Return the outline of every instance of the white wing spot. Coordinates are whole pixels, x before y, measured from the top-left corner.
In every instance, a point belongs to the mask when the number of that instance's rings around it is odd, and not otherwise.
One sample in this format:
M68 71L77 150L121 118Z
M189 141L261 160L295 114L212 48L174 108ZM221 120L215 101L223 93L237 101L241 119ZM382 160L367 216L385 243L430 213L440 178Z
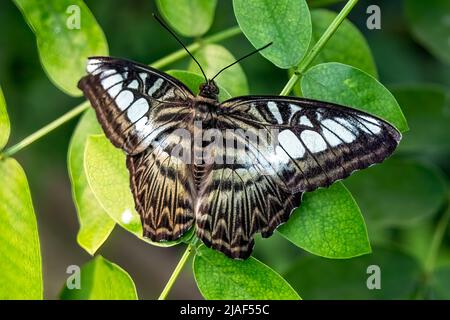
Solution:
M381 131L381 127L372 123L368 121L362 120L364 121L361 121L365 127L369 130L370 130L370 133L377 134Z
M120 74L116 74L114 75L113 75L103 79L101 82L102 87L106 90L107 90L116 84L117 84L123 81L123 79L121 75Z
M340 118L336 118L335 120L330 119L326 119L322 121L323 126L324 126L329 130L331 131L336 135L343 141L347 143L349 143L353 142L356 138L356 137L350 130L343 126ZM332 144L330 140L329 142L331 144Z
M116 99L116 104L120 110L124 110L133 102L134 98L134 96L132 92L127 90L123 90L125 91L120 92Z
M309 126L309 127L313 127L313 125L307 116L301 116L300 121L300 125Z
M321 152L322 151L327 149L327 145L325 141L320 134L314 131L308 130L304 130L300 135L300 137L307 148L313 153Z
M146 79L147 77L147 73L139 73L139 76L144 84L145 84Z
M343 141L338 138L334 133L327 129L328 128L323 127L324 130L323 131L324 138L327 140L328 144L332 147L334 147L342 143Z
M164 81L162 78L158 78L148 90L148 95L152 96L156 91L160 88Z
M131 221L133 217L132 213L130 209L126 209L121 215L121 221L125 224L129 224Z
M380 124L378 120L377 119L362 115L358 115L358 117L363 119L374 124L378 125Z
M268 105L269 110L275 118L279 124L283 123L283 121L280 113L279 108L278 108L276 103L272 101L268 101L270 102L267 102L267 107Z
M117 94L121 91L122 87L121 83L116 83L118 84L114 85L108 89L108 94L113 98L117 96Z
M90 59L87 64L86 69L88 73L94 73L95 70L95 74L99 73L101 68L100 67L101 61L98 59Z
M296 135L290 130L284 130L278 134L278 140L280 144L289 155L294 158L302 158L305 152L305 148L304 147Z
M147 112L149 108L149 104L145 98L141 98L137 100L129 107L129 108L127 112L128 117L131 122L135 122L144 116Z
M137 80L133 80L128 86L128 88L133 89L137 89L139 88L139 84Z

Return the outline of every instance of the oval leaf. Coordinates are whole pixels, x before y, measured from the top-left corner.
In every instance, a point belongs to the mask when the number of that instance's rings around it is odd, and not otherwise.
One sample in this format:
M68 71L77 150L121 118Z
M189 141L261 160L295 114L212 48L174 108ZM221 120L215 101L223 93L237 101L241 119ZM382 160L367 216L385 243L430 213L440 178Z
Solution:
M358 206L348 190L339 182L326 189L321 189L311 193L306 193L303 198L300 207L295 211L286 224L280 226L278 230L283 236L296 245L316 255L329 258L348 258L366 254L371 252L370 244L368 238L365 223Z
M72 194L77 211L80 227L77 237L77 241L82 248L92 255L93 255L109 236L115 225L115 223L101 206L94 195L88 183L84 168L84 152L87 140L90 135L96 134L100 134L102 131L95 116L94 110L90 109L83 115L74 132L69 146L68 157L68 167L69 175L72 187Z
M431 166L412 161L389 159L385 163L370 168L350 177L346 180L346 184L360 206L366 218L370 231L372 227L411 226L436 213L446 200L446 186L445 181L438 170Z
M181 70L170 70L166 72L172 76L176 78L185 84L194 94L198 94L199 90L199 86L205 82L205 80L202 76L192 72ZM231 96L226 89L222 87L218 84L219 88L219 101L224 101L232 97Z
M1 151L8 141L10 133L10 125L9 118L7 113L6 104L1 87L0 88L0 149Z
M107 260L100 256L98 256L81 267L81 271L79 275L81 276L80 289L69 289L67 285L64 288L61 294L61 299L66 300L137 300L138 298L134 282L127 272L117 265ZM71 280L69 276L68 282Z
M182 35L190 37L195 37L200 36L207 32L211 26L214 18L215 9L217 4L217 0L177 0L175 4L172 0L157 0L156 2L160 13L165 19L176 31Z
M225 299L236 300L240 299L251 300L296 300L301 299L297 292L277 273L263 263L252 257L244 261L232 260L220 253L201 245L197 250L193 266L195 279L198 287L203 296L207 299Z
M264 57L280 68L286 69L296 66L305 54L308 48L311 38L311 19L308 7L305 0L280 0L276 1L254 0L233 0L234 13L241 29L245 35L255 48L259 48L273 41L271 46L265 49L260 52Z
M374 60L370 48L361 32L348 20L345 19L317 56L311 65L312 66L322 63L329 62L337 62L353 66L377 78L377 72ZM318 9L311 12L312 26L312 40L311 47L316 43L336 17L338 15L331 11L323 9Z
M365 111L378 116L390 122L402 132L408 130L407 122L397 102L394 97L383 85L370 75L360 70L350 66L338 63L325 63L316 66L308 70L304 75L301 82L301 88L305 97L332 102L348 106Z
M412 33L422 45L426 47L432 54L446 64L450 64L450 19L449 15L450 9L450 2L447 0L432 0L426 1L406 0L404 5L408 22Z
M410 299L416 287L421 268L414 259L400 252L378 248L374 248L373 254L346 260L328 260L312 256L303 258L288 271L285 276L296 289L301 289L304 299L332 299L336 300L347 299ZM376 279L380 279L380 289L369 290L368 285L376 285Z
M212 78L220 70L236 61L236 59L227 49L222 46L214 44L208 44L201 47L194 55L206 73L207 77ZM223 87L233 96L247 95L249 92L247 79L243 70L239 64L237 64L225 70L216 79L217 84ZM197 64L192 60L188 69L198 74L202 74Z
M0 236L1 240L0 251L0 299L4 300L17 299L43 299L43 291L42 267L37 223L33 207L28 183L24 172L20 165L13 159L0 160L0 202Z
M85 74L86 63L88 56L108 55L108 46L103 32L91 12L82 0L48 0L44 1L24 0L13 0L20 10L36 36L39 55L43 67L52 82L59 88L66 93L73 96L81 96L81 92L77 87L77 82Z

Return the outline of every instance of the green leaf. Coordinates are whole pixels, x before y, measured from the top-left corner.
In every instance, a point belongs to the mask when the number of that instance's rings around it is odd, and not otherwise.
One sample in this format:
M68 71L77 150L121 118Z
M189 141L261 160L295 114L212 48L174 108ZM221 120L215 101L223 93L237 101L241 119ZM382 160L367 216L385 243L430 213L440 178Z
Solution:
M365 111L378 116L390 122L402 132L408 130L407 122L397 102L394 97L383 85L370 75L360 70L350 66L338 63L323 63L315 66L307 71L304 75L301 82L301 88L305 97L332 102L348 106Z
M188 88L196 94L198 94L199 90L199 86L205 82L204 78L198 74L192 72L181 70L170 70L166 72L172 76L183 82ZM229 99L231 96L226 89L222 87L218 83L219 89L219 100L222 101Z
M236 61L236 59L227 49L222 46L214 44L208 44L203 46L195 53L195 57L201 65L208 77L213 77L218 71ZM225 88L233 96L249 95L248 83L244 72L240 65L237 64L227 69L216 78L217 84ZM202 74L195 61L191 61L188 69L198 74Z
M446 200L446 187L445 180L439 170L430 165L426 165L410 160L402 160L390 159L380 165L374 166L358 173L347 179L345 184L353 194L366 218L370 231L372 227L410 226L429 218L438 211Z
M407 19L413 35L417 40L421 44L425 47L437 58L446 64L450 64L450 20L449 16L450 8L450 2L447 0L431 0L427 1L413 0L406 0L404 6Z
M90 135L96 134L100 134L102 131L96 118L94 110L90 109L83 115L74 132L69 146L68 157L68 167L72 188L72 193L77 211L80 227L77 237L77 241L82 248L92 255L97 251L100 246L104 243L114 228L115 223L101 206L94 195L88 183L84 168L84 152L87 140Z
M1 87L0 88L0 149L1 151L8 141L10 133L10 125L9 118L7 113L6 104Z
M311 8L325 7L326 6L340 2L344 1L342 0L307 0L308 6Z
M283 236L296 245L316 255L329 258L348 258L366 254L371 252L370 244L368 238L365 223L358 206L348 190L344 187L342 183L338 182L327 189L320 189L311 193L306 193L299 208L295 211L286 224L279 227L278 230Z
M99 255L81 267L81 278L80 289L69 289L66 284L61 294L61 299L66 300L137 300L138 298L134 282L127 272L117 265L100 256Z
M311 66L327 62L337 62L353 66L377 78L377 72L374 60L369 46L363 35L350 21L345 19L312 63ZM323 9L318 9L311 12L312 26L312 38L311 47L316 43L338 14L331 11Z
M301 299L297 292L277 273L267 266L256 259L252 257L244 261L233 260L220 253L201 245L197 250L193 266L195 279L198 287L203 296L207 299L230 299L237 300L241 299L252 300L296 300Z
M245 35L255 48L259 48L273 41L271 46L265 49L260 52L264 57L280 68L288 69L295 66L299 63L306 52L310 43L312 30L311 25L311 19L308 7L304 0L279 0L275 1L257 0L233 0L234 13L241 29Z
M27 179L23 170L19 164L13 159L6 159L0 161L0 203L0 300L21 299L43 299L43 292L42 267L37 223Z
M420 267L414 259L400 252L377 248L373 248L373 254L346 260L329 260L318 257L311 256L301 259L285 276L295 289L302 289L302 294L305 299L405 299L412 298L420 273ZM380 268L381 289L368 290L367 284L369 277L373 275L373 271L368 272L368 267L374 265Z
M161 14L165 19L176 31L182 35L190 37L197 37L202 35L208 31L212 24L214 17L215 9L217 4L217 0L177 0L175 5L172 0L157 0L156 3Z
M448 138L450 135L450 106L448 93L442 88L438 86L413 85L398 87L392 91L397 100L402 107L411 130L405 134L400 145L399 150L405 153L415 153L421 155L425 155L428 159L431 155L440 156L447 164L448 156L450 153L450 141Z
M437 268L434 272L432 276L431 286L434 298L442 300L450 300L450 286L448 285L450 282L450 265L445 265L447 266L442 266Z
M82 0L48 0L44 1L26 0L14 0L36 37L39 55L43 67L51 81L59 88L66 93L73 96L81 96L81 92L77 87L77 82L85 73L86 61L89 56L108 55L108 46L102 30L89 9ZM80 23L78 28L76 21Z

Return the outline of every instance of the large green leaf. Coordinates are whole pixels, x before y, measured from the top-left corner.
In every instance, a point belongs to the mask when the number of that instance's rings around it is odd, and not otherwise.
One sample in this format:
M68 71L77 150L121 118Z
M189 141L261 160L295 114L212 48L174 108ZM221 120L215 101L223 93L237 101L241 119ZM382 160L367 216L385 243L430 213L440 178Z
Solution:
M87 140L90 135L99 134L102 132L97 120L93 109L89 109L82 117L74 132L69 146L68 157L68 167L72 188L72 194L77 210L80 227L77 237L77 241L81 247L93 255L108 237L115 225L115 223L101 206L94 195L88 183L84 167L84 152Z
M252 257L244 261L233 260L218 252L201 245L197 250L193 265L195 279L202 295L207 299L240 299L255 300L259 299L272 300L297 300L301 298L284 279L280 275L264 264Z
M285 276L295 289L302 290L302 294L305 299L408 299L413 295L420 273L419 265L414 259L397 251L374 248L373 254L346 260L329 260L312 256L301 259ZM372 265L380 267L380 279L381 289L374 289L370 290L367 286L368 279L374 272L367 268Z
M430 0L426 1L416 0L405 0L405 6L406 16L412 33L422 45L424 45L429 51L446 64L450 64L450 42L449 38L450 32L450 24L449 20L450 4L449 0Z
M9 118L7 113L6 104L1 87L0 88L0 151L5 146L9 138L10 130L10 125Z
M365 254L372 252L368 238L365 224L358 206L347 189L339 182L326 189L320 189L314 192L305 194L299 207L291 216L287 223L279 227L278 231L291 242L300 247L316 255L331 258L348 258Z
M344 20L337 30L330 39L317 56L311 66L327 62L337 62L353 66L367 73L376 78L377 72L374 60L370 48L361 32L348 20ZM338 15L331 11L323 9L318 9L311 12L312 24L312 41L311 46L315 44L336 17Z
M447 91L439 86L421 85L406 86L398 87L392 91L397 100L402 107L411 130L404 135L399 150L405 153L413 153L422 155L428 158L432 155L439 156L446 162L450 153L450 125L450 105Z
M370 232L372 227L403 226L412 225L430 217L438 211L445 201L447 194L445 180L437 169L429 165L425 165L414 161L389 159L385 163L369 168L350 177L345 183L354 196L366 218Z
M24 172L20 165L13 159L5 159L0 161L0 214L0 299L43 299L43 291L42 267L37 223L33 207L28 183Z
M87 57L98 55L108 55L108 46L102 30L89 9L82 0L48 0L44 1L26 0L13 0L22 12L26 20L35 34L40 58L42 65L52 82L59 88L68 94L75 96L80 96L81 92L77 87L78 80L84 75ZM75 23L77 18L80 24L78 29Z
M80 289L69 289L66 284L61 294L61 299L66 300L137 300L138 298L134 282L127 272L117 265L100 256L98 256L82 266L80 274L81 280Z
M195 56L209 78L213 77L219 70L236 61L235 57L224 47L216 44L208 44L201 47L195 54ZM244 72L240 65L237 64L227 69L217 77L215 81L221 86L223 87L233 96L247 95L249 92L247 80ZM189 70L201 74L200 69L194 61L190 61Z
M444 266L439 266L434 272L432 276L431 286L434 298L438 299L449 300L450 298L450 285L449 287L450 279L450 268L449 264Z
M311 19L308 7L304 0L279 0L275 1L257 0L233 0L234 12L239 25L245 35L255 48L261 47L273 41L271 46L260 52L267 59L280 68L290 68L296 66L305 54L310 43L311 37Z
M172 0L157 0L156 2L159 10L162 15L177 32L185 36L193 37L200 36L207 32L211 26L214 18L215 9L217 4L217 0L178 0L175 2Z
M301 82L301 88L304 96L307 97L336 103L353 107L376 115L390 122L402 132L408 130L407 123L399 106L393 95L379 82L374 78L368 74L356 68L346 65L338 63L323 63L315 66L307 71L304 75Z

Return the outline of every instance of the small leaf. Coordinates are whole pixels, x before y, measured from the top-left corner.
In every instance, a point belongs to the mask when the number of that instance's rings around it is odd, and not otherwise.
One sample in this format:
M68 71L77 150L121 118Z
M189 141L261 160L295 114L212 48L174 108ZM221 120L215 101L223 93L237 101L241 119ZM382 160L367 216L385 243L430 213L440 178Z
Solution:
M304 0L279 0L275 1L255 0L233 0L233 5L235 16L242 31L255 48L259 48L273 41L271 46L265 49L260 52L264 57L280 68L286 69L291 68L297 65L305 54L308 48L311 38L311 19L308 7Z
M252 300L297 300L301 298L281 276L270 268L256 259L252 257L244 261L233 260L220 253L201 245L197 250L193 266L195 279L199 289L203 296L207 299L229 299L237 300L241 299Z
M211 26L214 18L215 10L217 4L217 0L177 0L176 4L170 0L157 0L156 3L161 14L165 19L176 31L182 35L190 37L195 37L200 36L207 32Z
M378 248L374 248L373 254L346 260L329 260L313 256L302 258L285 276L295 289L302 289L302 294L305 299L332 299L336 300L349 299L409 299L414 292L420 273L420 267L414 259L400 252ZM369 290L368 285L376 284L377 271L381 288ZM368 270L369 265L373 268Z
M446 64L450 64L450 18L449 14L450 10L450 2L447 0L432 0L426 1L410 0L406 0L404 4L407 19L412 33L419 42L425 47L436 57Z
M279 227L278 231L286 238L296 245L316 255L329 258L348 258L366 254L371 252L370 244L368 238L365 223L358 206L352 197L349 191L344 187L342 183L338 182L327 189L320 189L314 192L305 194L299 207L290 218L287 223Z
M10 125L9 118L7 113L6 104L1 87L0 88L0 149L1 151L8 141L10 133Z
M198 94L200 85L205 82L203 77L195 73L187 71L181 70L170 70L166 72L172 76L183 82L194 94ZM231 96L226 89L219 85L219 100L222 101L229 99Z
M90 109L82 117L74 132L69 146L68 157L68 167L72 188L72 193L77 211L80 227L77 237L77 241L82 248L92 255L93 255L109 236L115 225L115 223L101 206L94 195L88 183L84 168L84 152L87 140L90 135L96 134L100 134L102 131L95 116L94 110Z
M409 153L413 153L424 156L428 159L431 155L441 157L444 163L448 162L448 156L450 153L450 141L448 138L450 135L450 106L447 94L443 88L436 86L413 85L398 87L392 91L397 100L402 107L411 130L405 134L399 148L400 152Z
M365 111L378 116L390 122L402 132L408 130L407 122L397 102L394 97L383 85L370 75L360 70L350 66L338 63L324 63L313 67L306 72L301 82L301 88L305 97L337 103Z
M377 72L374 60L370 48L361 32L346 18L340 26L320 52L311 65L312 66L322 63L329 62L337 62L353 66L377 78ZM312 24L312 38L311 47L316 43L338 14L331 11L323 9L318 9L311 12Z
M80 289L69 289L66 284L61 294L61 299L66 300L137 300L138 298L134 282L127 272L117 265L100 256L98 256L82 266L80 275L81 277Z
M27 180L24 172L20 165L13 159L6 159L0 161L0 214L0 300L23 299L43 299L43 292L42 266L37 223Z
M236 59L227 49L222 46L214 44L207 44L199 49L196 53L195 56L209 78L213 77L218 71L236 61ZM240 65L236 64L226 70L218 76L216 80L217 84L223 87L233 96L247 95L249 92L247 80L244 72ZM188 69L198 74L202 74L195 61L191 61Z
M350 177L345 183L354 196L366 218L370 232L371 227L410 226L429 218L438 211L446 200L446 188L445 179L437 169L430 165L426 165L410 160L400 160L390 159L382 164L369 168Z
M81 96L81 92L77 87L77 82L85 73L86 61L89 56L108 55L108 46L102 30L87 6L82 0L48 0L44 1L24 0L13 0L21 11L36 37L39 55L43 67L52 82L59 88L66 93L73 96Z

